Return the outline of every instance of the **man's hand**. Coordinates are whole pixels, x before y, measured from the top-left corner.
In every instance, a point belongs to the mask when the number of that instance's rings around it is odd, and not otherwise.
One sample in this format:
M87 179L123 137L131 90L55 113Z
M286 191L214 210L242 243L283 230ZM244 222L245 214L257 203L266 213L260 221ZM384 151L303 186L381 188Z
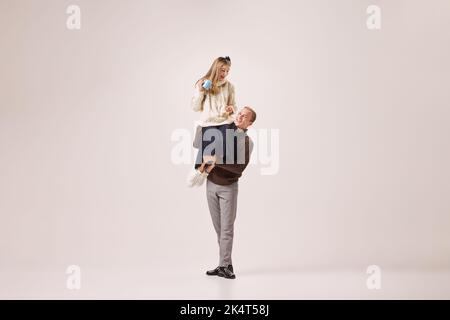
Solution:
M226 105L225 111L230 115L234 113L235 111L233 106L231 105L227 106Z
M209 166L205 169L207 173L210 173L211 171L214 167L217 160L217 159L216 155L210 156L212 155L204 155L203 157L203 161L202 165L204 168L206 164L207 165Z
M214 163L218 160L217 159L216 155L204 155L203 158L203 162L205 162L207 164L216 164Z

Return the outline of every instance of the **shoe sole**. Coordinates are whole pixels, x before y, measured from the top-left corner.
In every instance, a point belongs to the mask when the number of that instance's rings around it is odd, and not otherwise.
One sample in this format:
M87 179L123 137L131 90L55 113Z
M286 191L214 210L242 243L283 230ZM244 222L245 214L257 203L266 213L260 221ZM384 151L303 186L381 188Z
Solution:
M219 277L222 277L226 279L234 279L237 277L233 276L235 277L227 277L222 274L218 274Z

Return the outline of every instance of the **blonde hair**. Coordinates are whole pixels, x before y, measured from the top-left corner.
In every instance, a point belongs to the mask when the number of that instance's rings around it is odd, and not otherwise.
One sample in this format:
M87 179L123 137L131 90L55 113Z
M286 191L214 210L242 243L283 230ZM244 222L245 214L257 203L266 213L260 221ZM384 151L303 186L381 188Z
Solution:
M227 57L219 57L215 59L207 73L201 78L196 82L196 84L205 80L208 79L212 82L212 86L210 90L211 94L216 95L219 91L218 83L219 79L219 70L225 65L231 67L231 60Z

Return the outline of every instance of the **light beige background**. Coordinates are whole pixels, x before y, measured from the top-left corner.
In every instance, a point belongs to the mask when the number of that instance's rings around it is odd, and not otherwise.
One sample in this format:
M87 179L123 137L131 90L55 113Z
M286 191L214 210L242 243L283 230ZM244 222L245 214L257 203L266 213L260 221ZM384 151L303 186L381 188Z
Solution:
M103 291L88 291L103 282L91 275L106 275L105 284L134 275L135 281L121 283L128 297L171 297L158 292L152 282L162 272L178 266L178 276L189 268L204 281L203 272L218 263L218 249L203 189L187 189L184 180L191 165L173 165L170 156L174 144L169 137L178 127L190 130L197 116L189 107L194 82L206 72L215 56L229 55L233 63L229 78L236 87L238 105L251 104L259 113L254 129L280 129L280 169L277 175L262 176L260 163L248 168L240 182L239 204L235 230L234 259L238 280L257 272L274 275L292 272L354 270L364 290L367 265L378 265L384 270L441 272L450 269L450 157L449 146L450 2L446 0L344 1L210 1L202 0L136 1L103 0L62 1L0 0L0 268L1 276L0 297L67 297L65 268L73 263L82 267L85 297L106 297ZM382 30L372 32L366 28L366 7L374 3L382 8ZM81 30L71 31L66 28L66 7L72 3L81 6ZM298 298L297 293L278 286L269 289L285 298ZM207 291L194 293L198 283L192 283L182 297L208 297ZM449 283L439 281L435 290L450 298ZM362 297L357 292L347 293L334 289L342 297ZM148 287L132 290L146 276ZM235 297L225 288L217 297ZM428 298L435 291L415 293ZM249 292L247 298L263 297Z

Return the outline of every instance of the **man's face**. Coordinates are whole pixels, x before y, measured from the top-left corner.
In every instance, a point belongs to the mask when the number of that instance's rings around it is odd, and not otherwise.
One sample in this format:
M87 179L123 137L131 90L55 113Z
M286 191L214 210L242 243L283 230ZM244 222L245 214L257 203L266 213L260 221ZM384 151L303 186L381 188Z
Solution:
M236 126L237 126L242 129L247 129L252 123L252 119L253 115L251 111L245 108L242 108L236 116L235 122Z

